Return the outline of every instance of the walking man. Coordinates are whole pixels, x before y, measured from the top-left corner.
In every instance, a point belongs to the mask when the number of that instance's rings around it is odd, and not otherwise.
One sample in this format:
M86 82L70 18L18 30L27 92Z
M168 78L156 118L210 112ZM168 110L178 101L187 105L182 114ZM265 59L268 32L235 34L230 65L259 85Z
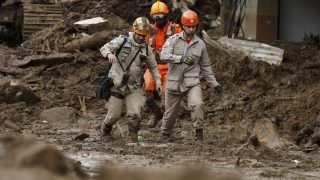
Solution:
M202 91L200 85L200 73L209 83L212 90L216 93L221 94L223 90L222 86L217 81L213 73L207 50L205 44L195 33L199 22L198 16L194 11L188 10L182 14L181 20L183 31L168 38L163 47L160 58L164 62L169 63L169 66L165 96L165 112L163 118L163 122L161 127L164 140L169 140L176 121L177 114L182 98L187 96L188 106L191 112L191 117L193 121L194 127L196 130L196 141L203 142L203 124L204 116L202 96Z
M108 112L101 126L101 133L105 136L111 136L112 126L118 121L121 116L124 103L126 106L128 123L129 141L137 141L137 133L140 129L141 111L146 101L145 91L143 89L143 75L147 66L149 69L153 78L155 79L156 89L161 92L161 82L156 60L150 47L145 43L149 28L150 25L148 20L143 17L138 17L133 24L133 32L129 32L129 36L119 36L103 46L100 50L101 54L108 59L112 66L108 75L113 81L114 86L111 89L111 96L109 100Z
M167 5L160 1L158 1L153 4L151 8L150 15L154 23L149 33L148 40L150 45L153 49L157 62L159 71L161 76L162 86L162 90L165 90L168 68L168 64L164 62L160 61L160 53L165 42L167 38L173 35L182 31L180 25L176 24L169 21L169 9ZM164 92L159 92L155 92L156 88L156 84L148 68L144 75L145 85L145 89L148 93L149 97L147 101L148 108L151 113L148 123L148 128L154 128L158 123L161 119L163 115L161 101L164 101ZM161 93L159 94L154 94L156 93ZM154 96L159 95L159 97Z

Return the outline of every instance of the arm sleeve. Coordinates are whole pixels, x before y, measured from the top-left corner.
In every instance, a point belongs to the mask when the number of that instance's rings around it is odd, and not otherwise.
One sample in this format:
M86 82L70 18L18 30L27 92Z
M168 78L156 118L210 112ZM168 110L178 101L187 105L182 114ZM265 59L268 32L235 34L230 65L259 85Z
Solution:
M153 78L154 78L157 84L161 84L161 78L158 68L154 53L152 51L150 47L148 49L148 56L149 54L147 61L147 65Z
M174 38L170 38L168 39L167 39L162 49L160 56L160 60L166 63L180 63L182 57L181 55L177 55L173 54L174 47L174 43L173 42L177 40Z
M100 51L102 55L102 56L106 58L108 54L112 53L116 53L120 47L124 40L124 36L120 36L112 40L103 46L100 50Z
M212 88L218 85L220 85L219 84L216 79L214 75L210 61L206 47L204 46L202 54L200 61L200 64L201 72L204 78L210 83L210 87L212 87Z

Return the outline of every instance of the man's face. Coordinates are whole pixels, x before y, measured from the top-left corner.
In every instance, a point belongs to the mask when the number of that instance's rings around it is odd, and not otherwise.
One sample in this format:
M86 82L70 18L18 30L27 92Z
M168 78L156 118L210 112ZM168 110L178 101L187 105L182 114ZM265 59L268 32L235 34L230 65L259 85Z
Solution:
M142 35L140 34L134 33L134 37L136 42L139 44L145 43L146 41L146 35Z
M184 32L187 34L185 35L191 36L195 34L197 27L198 26L184 26L186 25L183 26Z
M152 15L152 19L153 19L155 23L158 28L162 28L165 27L166 23L167 25L167 16L168 15L164 14L158 13L160 14L156 14Z

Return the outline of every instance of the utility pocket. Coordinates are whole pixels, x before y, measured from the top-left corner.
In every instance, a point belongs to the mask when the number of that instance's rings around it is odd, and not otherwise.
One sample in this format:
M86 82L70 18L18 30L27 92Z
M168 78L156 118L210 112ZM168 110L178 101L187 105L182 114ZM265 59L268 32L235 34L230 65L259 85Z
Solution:
M200 82L198 73L193 73L191 74L185 74L184 77L184 85L187 87L193 87L199 84Z
M182 47L175 45L177 46L173 46L174 49L172 50L174 50L173 53L173 54L178 55L182 55L183 57L184 53L184 49Z
M201 57L201 51L197 50L193 50L192 53L192 57L194 61L194 64L198 64Z
M174 76L168 76L167 79L166 87L168 91L175 92L179 91L180 80L179 79L181 78Z

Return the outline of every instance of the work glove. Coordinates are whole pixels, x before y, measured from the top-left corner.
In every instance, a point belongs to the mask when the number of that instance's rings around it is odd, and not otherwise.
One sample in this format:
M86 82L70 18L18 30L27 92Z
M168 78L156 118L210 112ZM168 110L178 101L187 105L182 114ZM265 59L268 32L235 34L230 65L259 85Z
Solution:
M220 95L218 96L222 95L223 91L223 87L220 85L218 85L214 87L213 86L212 90L215 94Z
M193 65L194 63L194 61L192 57L188 56L183 56L180 61L182 63L188 64L189 65Z
M107 56L107 58L110 64L111 62L111 64L117 62L117 58L113 53L109 53Z
M154 51L155 58L157 62L160 62L160 52L158 51Z
M159 96L161 96L162 92L162 87L161 83L157 83L156 86L156 90Z

